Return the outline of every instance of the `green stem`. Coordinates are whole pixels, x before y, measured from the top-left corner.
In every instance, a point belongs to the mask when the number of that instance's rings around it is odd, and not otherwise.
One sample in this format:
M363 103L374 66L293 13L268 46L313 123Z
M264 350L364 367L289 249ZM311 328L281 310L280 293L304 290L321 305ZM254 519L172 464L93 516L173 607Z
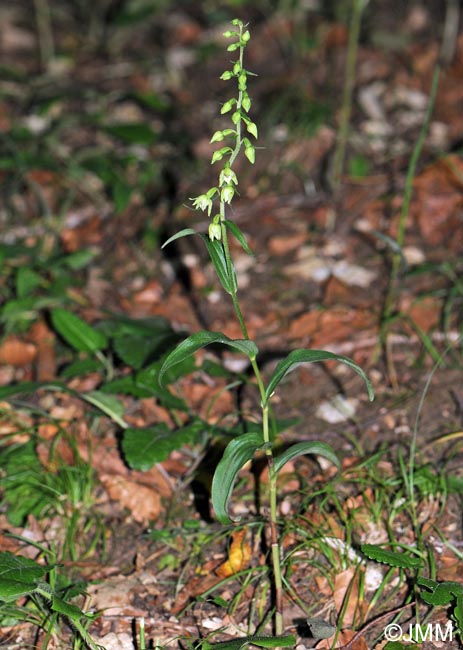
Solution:
M398 226L398 230L396 240L399 250L393 253L392 258L391 270L384 307L380 331L379 342L380 347L387 347L387 339L389 327L389 323L392 316L396 301L398 292L398 283L401 269L402 249L404 242L413 188L413 181L415 176L417 164L421 154L428 131L431 117L435 103L441 70L441 64L437 63L434 69L431 85L429 99L422 127L411 157L406 177L404 197Z
M265 387L259 367L255 358L250 358L251 363L258 386L262 408L262 428L265 452L268 466L269 484L269 500L270 514L268 523L270 536L275 602L275 614L274 625L275 635L283 635L283 591L277 513L277 475L274 469L273 454L269 426L269 406L265 396ZM228 277L233 278L234 268L231 256L227 228L225 223L226 217L225 212L226 208L225 202L220 200L220 209L221 239L226 265ZM242 313L234 283L230 282L230 294L235 312L244 338L249 341L248 330ZM236 134L235 145L228 162L230 169L242 148L242 124L240 118L236 124ZM237 112L242 111L243 91L239 90L236 107ZM240 47L239 61L241 70L243 68L243 54L244 48ZM240 26L240 41L242 36L242 26Z
M335 193L339 188L344 168L350 120L352 110L353 94L355 82L355 74L362 13L365 4L364 0L352 0L352 12L350 25L345 74L345 80L340 117L339 131L332 169L332 183Z

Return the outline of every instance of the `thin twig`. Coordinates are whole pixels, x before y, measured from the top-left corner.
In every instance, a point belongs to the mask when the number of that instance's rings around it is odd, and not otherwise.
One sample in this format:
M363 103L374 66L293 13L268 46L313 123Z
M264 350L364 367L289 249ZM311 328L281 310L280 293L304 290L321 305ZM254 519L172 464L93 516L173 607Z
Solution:
M348 650L367 630L376 625L381 621L393 615L397 614L406 609L416 604L416 600L406 604L389 611L373 619L369 622L350 639L345 645L341 646L338 650Z

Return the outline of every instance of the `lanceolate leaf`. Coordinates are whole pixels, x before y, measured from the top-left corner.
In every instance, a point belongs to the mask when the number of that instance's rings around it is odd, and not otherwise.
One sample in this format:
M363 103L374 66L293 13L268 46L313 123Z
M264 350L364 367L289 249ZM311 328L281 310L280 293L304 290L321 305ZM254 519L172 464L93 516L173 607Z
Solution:
M76 350L82 352L94 353L107 347L108 341L105 335L101 332L93 328L84 321L67 310L60 308L56 308L51 313L51 318L53 325L60 335Z
M230 278L228 271L225 256L221 242L216 240L211 241L209 237L199 233L191 228L187 228L180 231L171 237L160 247L163 248L177 239L194 234L199 234L205 244L212 262L217 273L219 279L225 291L230 294L237 291L237 282L234 269L232 266L232 275ZM244 247L243 243L234 232L237 237ZM250 250L247 244L242 236L246 246Z
M360 375L366 384L370 400L374 398L373 388L368 378L362 369L350 359L344 356L321 350L312 350L300 349L291 352L287 357L279 362L276 367L273 375L265 391L265 404L267 403L277 386L284 376L296 368L300 364L309 362L334 361L342 362L347 365Z
M210 644L209 642L203 642L202 645L203 650L241 650L251 644L263 648L295 647L296 639L294 635L276 636L266 636L251 635L243 637L237 638L227 641Z
M277 474L283 466L290 460L301 455L312 454L322 456L330 461L340 470L340 461L331 447L325 443L317 441L308 441L295 444L288 448L274 459L274 470Z
M80 393L81 398L95 406L107 415L123 429L127 428L127 423L123 420L124 408L123 404L113 395L104 393L100 391L90 391L86 393Z
M159 381L161 384L163 375L173 366L181 362L199 349L211 344L215 344L219 343L230 347L246 355L251 359L255 359L259 350L253 341L242 339L231 339L221 332L201 331L192 335L179 344L167 357L164 361L159 373Z
M237 281L233 265L231 277L229 275L222 243L216 240L212 241L207 236L201 235L202 238L208 250L212 262L222 285L224 289L227 293L231 294L237 291Z
M188 236L193 234L197 234L197 232L192 228L187 228L178 232L172 236L166 241L162 244L161 248L163 248L167 246L167 245L180 238Z
M390 566L408 569L421 567L423 563L421 559L415 556L409 554L396 552L384 549L378 546L371 544L364 544L360 547L362 552L370 559Z
M224 222L226 226L238 241L241 245L245 252L250 255L255 255L249 246L243 233L238 226L234 222L229 220L225 220Z
M231 522L228 512L228 505L238 473L246 462L252 459L256 451L263 446L264 442L261 434L252 432L240 436L232 440L226 448L224 454L215 471L212 483L212 491L211 489L212 502L217 518L221 523L226 524Z

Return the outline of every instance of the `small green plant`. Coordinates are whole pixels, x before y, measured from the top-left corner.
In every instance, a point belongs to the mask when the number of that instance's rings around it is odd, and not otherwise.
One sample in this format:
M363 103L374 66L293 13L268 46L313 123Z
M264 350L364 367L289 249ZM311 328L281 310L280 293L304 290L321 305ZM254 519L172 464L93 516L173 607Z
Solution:
M237 85L237 94L226 101L221 108L221 115L231 115L231 125L214 133L210 142L223 145L213 153L211 164L220 163L217 185L193 199L193 207L207 213L211 220L207 235L196 232L192 227L182 230L170 238L164 246L179 238L198 233L204 242L221 285L230 298L242 333L242 339L231 339L222 332L200 331L190 336L179 344L165 359L160 370L159 380L162 384L167 372L190 357L198 350L210 345L222 345L247 357L252 368L259 395L261 412L258 427L254 426L240 435L235 435L228 444L213 476L211 495L216 518L224 525L229 525L236 521L229 512L230 500L238 474L245 464L255 458L257 454L263 454L267 460L269 483L269 511L267 521L270 543L270 559L274 598L274 637L264 637L266 644L293 645L295 641L293 635L283 636L283 574L277 506L278 492L277 481L279 472L288 461L305 454L321 455L339 467L340 463L333 449L324 442L312 441L297 443L283 450L277 439L282 427L275 426L271 413L271 398L286 375L303 363L324 362L341 362L359 374L365 382L371 399L373 395L371 384L362 369L349 358L321 350L302 349L294 350L278 363L267 384L258 365L258 346L250 338L238 297L237 278L230 250L229 238L233 236L247 254L252 255L244 234L235 223L228 218L229 208L237 193L238 179L233 166L239 154L243 153L251 164L255 162L255 147L251 139L258 136L257 126L249 116L251 102L247 86L250 73L243 65L243 54L251 35L240 20L236 19L232 22L233 28L223 35L232 40L226 51L237 53L237 58L220 78L226 81L233 80ZM262 637L250 636L236 641L239 647L248 644L262 644Z
M103 650L100 646L93 641L87 630L88 625L99 615L85 612L71 600L84 594L83 585L60 585L60 577L54 564L41 564L29 558L7 552L0 552L0 618L11 624L23 620L33 621L45 631L45 639L41 647L47 648L52 637L59 632L61 619L65 622L72 631L74 637L84 642L86 646L92 650ZM19 599L26 604L16 605ZM44 555L50 555L48 551Z
M0 243L0 260L1 264L0 279L0 321L6 334L25 332L47 309L72 303L71 290L76 287L76 273L84 269L95 256L91 250L84 250L68 254L53 242L53 237L49 236L31 246L21 242L13 244Z
M439 606L450 608L450 619L456 628L456 632L461 636L463 631L463 584L453 581L440 581L423 576L422 571L424 564L424 559L421 553L413 554L409 551L399 552L385 549L378 545L366 544L361 546L361 551L371 560L396 568L414 571L414 583L417 589L417 595L424 603L433 607Z

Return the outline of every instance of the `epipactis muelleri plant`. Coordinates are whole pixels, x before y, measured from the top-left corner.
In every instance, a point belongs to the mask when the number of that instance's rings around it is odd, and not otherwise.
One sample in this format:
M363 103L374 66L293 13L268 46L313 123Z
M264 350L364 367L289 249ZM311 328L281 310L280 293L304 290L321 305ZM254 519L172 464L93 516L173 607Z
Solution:
M251 100L247 91L248 77L252 74L243 67L243 54L251 36L243 22L235 18L232 22L233 28L223 35L232 41L226 49L230 52L237 52L238 57L220 77L226 81L234 81L237 85L237 94L222 105L221 114L230 114L231 126L215 132L210 142L223 144L212 156L212 164L221 163L217 185L193 199L194 207L207 213L211 220L207 235L198 233L192 228L183 229L165 242L164 246L176 239L197 233L203 240L223 289L230 295L242 334L241 339L231 339L222 332L202 331L195 333L179 344L166 358L160 372L160 381L167 370L202 348L212 344L221 344L247 356L252 367L260 397L261 417L261 431L250 431L233 438L226 448L214 474L211 492L212 502L216 517L222 524L230 524L229 503L237 476L245 464L254 458L257 452L264 453L268 464L269 488L269 513L267 522L271 547L271 568L274 598L274 632L277 637L248 637L247 642L264 646L294 645L295 640L292 635L283 636L283 586L277 503L277 476L287 462L302 454L313 454L325 457L339 468L339 461L331 446L319 441L308 441L297 443L283 450L279 449L276 440L278 432L274 430L269 412L271 398L283 378L301 363L331 361L342 362L359 374L365 382L371 400L373 396L371 384L362 369L349 358L322 350L298 349L291 352L277 364L271 377L266 384L257 361L258 351L256 343L250 339L238 298L237 276L230 252L229 236L234 237L247 254L253 255L243 233L237 225L227 217L227 210L237 194L238 179L232 165L242 151L251 164L255 161L255 148L252 142L258 135L256 124L250 119Z

